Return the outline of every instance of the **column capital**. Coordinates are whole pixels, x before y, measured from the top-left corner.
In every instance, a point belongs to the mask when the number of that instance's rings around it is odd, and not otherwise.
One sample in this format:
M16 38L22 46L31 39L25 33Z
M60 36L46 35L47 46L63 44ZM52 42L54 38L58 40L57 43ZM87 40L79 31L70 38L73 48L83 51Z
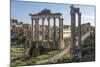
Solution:
M75 12L72 8L70 11L70 14L75 14Z
M59 20L63 21L65 19L63 18L59 18Z
M34 20L37 21L40 19L38 18L36 19Z

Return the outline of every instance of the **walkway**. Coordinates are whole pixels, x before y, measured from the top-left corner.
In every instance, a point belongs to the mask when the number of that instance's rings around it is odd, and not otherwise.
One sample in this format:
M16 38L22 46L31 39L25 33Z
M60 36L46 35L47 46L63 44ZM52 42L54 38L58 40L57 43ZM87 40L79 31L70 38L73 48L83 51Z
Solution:
M40 61L35 64L45 64L50 63L54 63L61 59L65 54L69 52L71 45L68 45L65 49L56 55L46 60ZM85 35L83 35L81 40L84 41L90 34L90 32L86 33ZM78 41L77 40L76 45L78 45Z

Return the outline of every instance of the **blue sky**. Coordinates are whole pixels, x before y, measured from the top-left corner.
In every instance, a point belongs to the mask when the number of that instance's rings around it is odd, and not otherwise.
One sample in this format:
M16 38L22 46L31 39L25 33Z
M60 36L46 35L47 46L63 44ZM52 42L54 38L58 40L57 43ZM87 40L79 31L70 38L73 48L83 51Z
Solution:
M64 24L66 25L70 25L70 6L72 5L68 4L62 4L48 3L43 3L35 2L31 2L27 1L29 2L25 1L27 2L22 1L18 1L12 0L11 3L11 18L14 19L18 19L19 21L23 21L25 23L31 23L31 20L29 15L30 13L34 14L37 13L46 8L51 10L52 13L62 13L64 17ZM80 12L82 13L82 17L81 21L82 19L82 24L85 23L90 22L92 26L93 25L94 27L95 23L95 6L91 6L87 5L89 6L83 5L73 5L80 8Z

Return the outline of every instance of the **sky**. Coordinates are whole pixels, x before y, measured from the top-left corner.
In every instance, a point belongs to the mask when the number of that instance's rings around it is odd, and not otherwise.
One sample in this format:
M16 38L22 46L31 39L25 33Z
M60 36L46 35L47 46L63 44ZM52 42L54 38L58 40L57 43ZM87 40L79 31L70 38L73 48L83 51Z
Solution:
M63 15L64 19L64 25L70 25L70 21L71 23L70 18L70 8L71 4L67 4L59 3L61 4L55 3L43 3L37 2L25 1L21 1L11 0L11 19L18 19L18 21L22 21L23 23L27 23L31 24L31 17L29 16L30 12L31 14L35 14L39 12L44 9L48 9L51 10L52 13L61 13ZM95 22L96 24L95 19L95 6L91 5L74 5L75 7L79 7L80 9L81 15L82 13L81 17L81 21L82 25L84 23L90 22L92 26L95 26ZM46 22L45 22L46 24L48 23Z

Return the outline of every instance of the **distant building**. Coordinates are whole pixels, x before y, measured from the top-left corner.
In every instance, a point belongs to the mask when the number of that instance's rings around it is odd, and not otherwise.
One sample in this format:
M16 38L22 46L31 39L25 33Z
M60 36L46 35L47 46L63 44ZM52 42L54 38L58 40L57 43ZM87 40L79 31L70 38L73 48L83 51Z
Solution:
M64 25L63 34L63 38L66 38L69 37L67 38L71 37L71 26L69 25Z
M13 38L17 36L17 34L23 31L23 23L22 22L18 22L18 20L14 19L12 19L10 25L11 23L11 28L10 26L11 30L11 38Z
M18 20L14 19L12 19L11 22L11 34L13 32L14 33L18 33L22 31L23 27L23 22L18 22Z

